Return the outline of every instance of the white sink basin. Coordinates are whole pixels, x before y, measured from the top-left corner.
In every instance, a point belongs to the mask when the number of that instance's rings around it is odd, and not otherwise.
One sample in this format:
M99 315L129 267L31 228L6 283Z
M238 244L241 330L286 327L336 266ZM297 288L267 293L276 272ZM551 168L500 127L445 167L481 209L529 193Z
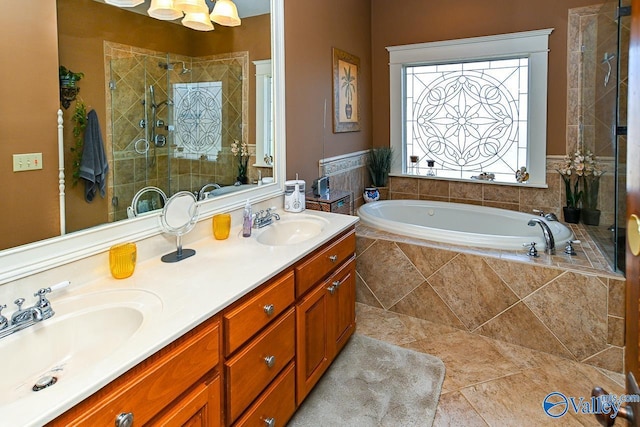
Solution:
M103 291L76 297L58 300L51 296L52 306L56 314L51 318L0 340L0 353L6 355L0 367L0 375L5 391L0 398L0 404L14 400L18 397L33 392L32 387L41 377L52 376L61 381L70 376L81 376L87 369L92 369L96 362L106 358L135 336L147 320L162 310L162 303L159 297L149 292L131 289L123 290Z
M320 234L329 223L326 219L308 215L297 214L294 216L286 217L273 223L265 228L257 237L257 241L262 244L273 246L292 245L304 242Z

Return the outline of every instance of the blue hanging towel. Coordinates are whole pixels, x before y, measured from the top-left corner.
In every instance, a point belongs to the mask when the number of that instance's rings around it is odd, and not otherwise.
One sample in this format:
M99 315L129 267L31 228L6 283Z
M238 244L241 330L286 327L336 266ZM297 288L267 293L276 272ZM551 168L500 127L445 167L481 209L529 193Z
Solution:
M109 167L105 153L104 146L97 114L94 109L88 113L87 124L85 131L83 151L79 175L85 182L85 200L91 203L98 189L104 199L106 192L106 179Z

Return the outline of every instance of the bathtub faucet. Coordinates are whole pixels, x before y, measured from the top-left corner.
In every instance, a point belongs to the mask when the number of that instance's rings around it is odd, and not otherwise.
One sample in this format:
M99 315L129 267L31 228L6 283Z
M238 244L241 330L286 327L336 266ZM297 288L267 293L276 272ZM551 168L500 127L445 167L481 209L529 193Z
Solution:
M542 229L545 242L546 246L545 251L546 254L553 255L555 254L555 242L552 231L546 223L542 219L536 218L532 218L528 223L529 226L534 226L538 223Z

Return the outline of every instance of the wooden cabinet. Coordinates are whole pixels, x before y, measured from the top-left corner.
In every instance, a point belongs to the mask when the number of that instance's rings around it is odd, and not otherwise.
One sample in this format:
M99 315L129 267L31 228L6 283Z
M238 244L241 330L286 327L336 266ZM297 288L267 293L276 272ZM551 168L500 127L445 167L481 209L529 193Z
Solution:
M323 248L303 260L300 264L296 265L295 270L296 296L299 297L306 293L309 289L336 269L345 261L351 257L355 251L355 231L353 230L348 233L343 235Z
M129 425L124 421L118 425L117 419L133 418L135 425L142 425L159 416L166 420L184 420L183 423L166 422L171 425L198 425L190 423L200 418L202 426L217 426L221 422L219 369L220 355L220 323L217 317L206 322L130 370L96 393L51 422L51 426L84 426ZM189 403L188 409L181 408Z
M262 286L256 294L242 299L240 304L235 305L233 309L225 311L223 317L225 352L226 356L236 350L250 338L283 312L295 302L294 281L294 273L290 271L274 281Z
M296 410L295 391L295 366L293 361L276 379L262 395L246 412L243 416L234 426L240 426L263 427L271 425L278 426L284 426Z
M296 364L297 384L296 399L299 406L335 358L355 329L355 239L353 234L347 234L309 260L305 265L311 265L318 255L322 261L329 254L348 254L350 257L341 257L343 261L334 272L333 264L325 264L326 268L315 268L316 277L321 281L312 290L299 301L296 307ZM311 275L305 270L301 276L296 276L296 286L300 277L304 282L299 288L307 287L306 283L313 280ZM331 275L325 279L326 274L332 271Z
M329 291L331 296L329 309L328 328L328 339L329 354L333 360L344 346L355 330L355 266L355 255L346 264L329 279L329 290L333 286L333 291Z
M53 421L52 426L152 425L157 426L213 426L226 425L243 426L286 425L297 408L324 373L355 329L355 232L352 228L225 309L217 315L158 352Z
M149 425L158 426L173 426L196 427L221 426L221 393L220 376L216 375L214 378L203 381L196 385L184 396L173 403L160 414L148 423Z
M225 375L227 403L226 405L227 421L228 425L237 419L253 401L288 364L293 360L295 352L295 322L294 309L292 306L287 312L251 341L236 354L225 362Z
M305 201L307 209L344 214L349 215L353 215L353 194L351 191L337 190L330 190L326 196L321 196L317 197L313 195L313 192L307 192Z

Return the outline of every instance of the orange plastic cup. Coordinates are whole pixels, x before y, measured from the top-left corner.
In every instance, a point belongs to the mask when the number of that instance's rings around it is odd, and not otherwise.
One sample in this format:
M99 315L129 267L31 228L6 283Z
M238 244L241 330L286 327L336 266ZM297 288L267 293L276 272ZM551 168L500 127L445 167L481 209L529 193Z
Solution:
M228 212L224 214L218 214L213 216L213 232L215 239L220 240L226 240L229 236L231 225L231 216Z
M110 248L109 255L109 263L112 276L117 279L123 279L131 276L135 269L137 254L137 249L135 243L125 243L123 244L115 245Z

